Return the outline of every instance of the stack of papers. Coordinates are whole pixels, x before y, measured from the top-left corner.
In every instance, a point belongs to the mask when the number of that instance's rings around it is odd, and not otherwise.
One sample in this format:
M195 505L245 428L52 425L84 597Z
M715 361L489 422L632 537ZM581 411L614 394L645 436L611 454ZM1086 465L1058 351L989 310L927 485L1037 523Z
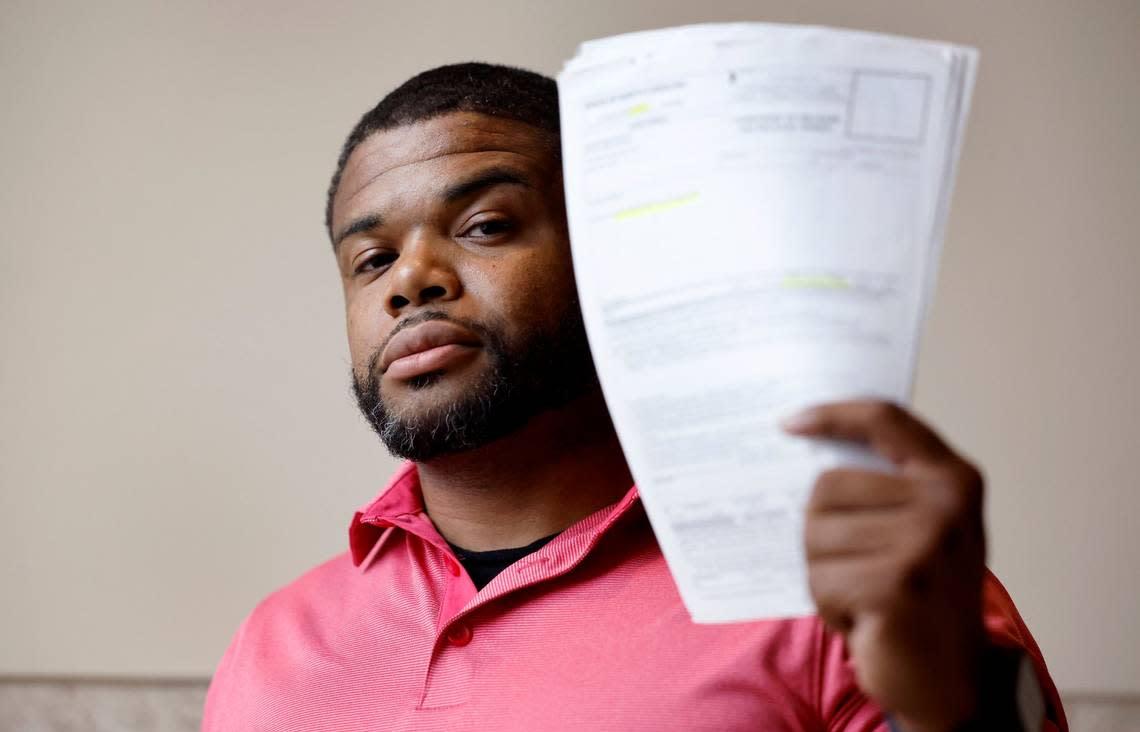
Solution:
M803 509L819 472L839 464L892 468L860 448L787 436L778 427L779 418L815 403L861 397L909 401L924 310L931 296L977 61L976 51L954 45L845 30L748 23L684 27L624 35L583 44L558 77L565 184L573 257L583 315L603 389L645 507L686 606L696 622L721 622L811 614L802 545Z

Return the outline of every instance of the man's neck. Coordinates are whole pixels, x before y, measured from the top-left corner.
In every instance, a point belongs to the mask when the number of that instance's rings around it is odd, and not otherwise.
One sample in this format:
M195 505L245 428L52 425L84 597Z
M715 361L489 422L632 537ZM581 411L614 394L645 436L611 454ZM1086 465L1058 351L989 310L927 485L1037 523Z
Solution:
M632 485L632 479L600 393L594 392L561 409L540 414L520 430L483 447L434 459L418 465L425 507L440 533L451 543L473 551L521 547L562 530L591 513L622 498Z

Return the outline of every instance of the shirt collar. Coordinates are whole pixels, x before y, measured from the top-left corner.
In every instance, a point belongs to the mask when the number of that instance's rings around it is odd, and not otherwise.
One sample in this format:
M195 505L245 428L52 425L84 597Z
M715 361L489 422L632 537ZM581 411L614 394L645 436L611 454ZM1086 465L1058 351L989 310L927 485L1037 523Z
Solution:
M386 529L398 526L418 535L431 543L444 543L426 517L417 469L414 462L406 461L396 472L374 500L356 511L349 528L349 542L354 566L360 566ZM585 519L567 530L582 529L598 534L604 532L639 502L637 486L632 486L621 500Z

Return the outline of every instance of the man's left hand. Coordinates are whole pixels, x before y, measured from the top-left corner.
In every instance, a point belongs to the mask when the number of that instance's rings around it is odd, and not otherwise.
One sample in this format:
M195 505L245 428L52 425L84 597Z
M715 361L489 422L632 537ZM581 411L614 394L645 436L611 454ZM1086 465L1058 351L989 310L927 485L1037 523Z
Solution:
M947 446L941 438L902 407L883 401L864 400L820 405L784 421L785 430L795 435L860 442L898 466L895 474L850 468L832 469L821 474L815 483L806 514L805 539L810 589L822 620L845 635L860 687L910 731L946 730L976 714L980 690L980 660L985 642L981 603L985 553L982 513L983 478L977 469Z

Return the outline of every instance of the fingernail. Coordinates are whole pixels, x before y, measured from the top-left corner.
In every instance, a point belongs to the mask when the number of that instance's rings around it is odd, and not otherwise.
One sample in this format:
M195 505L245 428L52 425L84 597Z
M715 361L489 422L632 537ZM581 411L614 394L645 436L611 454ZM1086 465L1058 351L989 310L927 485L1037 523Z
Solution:
M802 410L802 411L789 415L781 419L779 423L782 428L789 431L800 431L806 429L812 425L814 418L811 410Z

